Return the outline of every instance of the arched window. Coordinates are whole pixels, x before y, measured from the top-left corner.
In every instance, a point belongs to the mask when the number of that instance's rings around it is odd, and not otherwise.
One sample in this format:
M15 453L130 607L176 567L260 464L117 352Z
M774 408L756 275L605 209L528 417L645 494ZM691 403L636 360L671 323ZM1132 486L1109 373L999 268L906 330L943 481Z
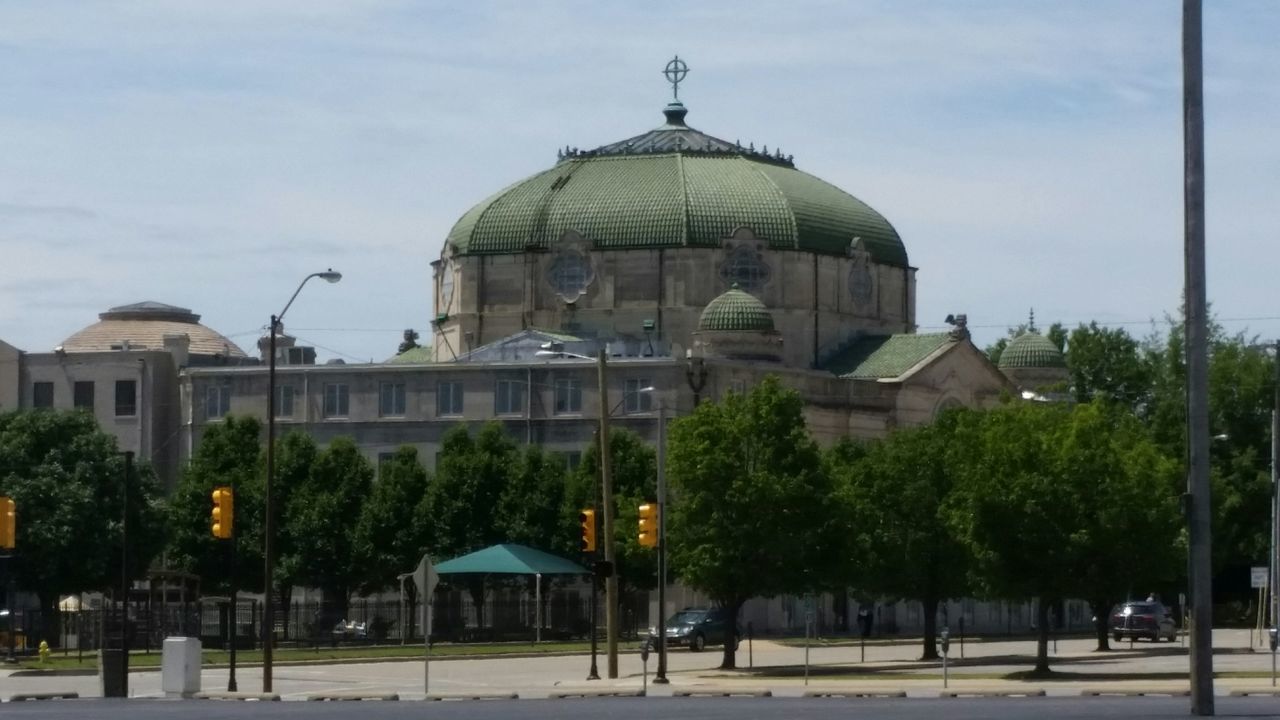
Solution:
M750 245L742 244L732 249L720 268L720 276L725 285L731 287L735 284L741 289L751 293L756 293L763 289L770 277L770 269L760 253Z
M576 248L563 248L554 258L548 270L548 282L565 302L573 303L583 295L594 279L594 270L587 254Z

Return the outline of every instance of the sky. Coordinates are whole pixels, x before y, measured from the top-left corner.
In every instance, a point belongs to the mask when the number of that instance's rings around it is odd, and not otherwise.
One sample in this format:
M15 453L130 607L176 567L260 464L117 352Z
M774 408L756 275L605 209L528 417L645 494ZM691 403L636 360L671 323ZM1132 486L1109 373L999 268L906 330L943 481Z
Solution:
M392 356L406 327L430 336L431 267L451 226L468 208L503 187L553 165L561 146L595 147L655 128L671 92L660 71L677 52L691 68L680 92L693 127L716 136L784 148L800 169L833 183L879 210L898 228L918 277L917 321L922 331L941 330L948 313L966 313L976 343L988 345L1034 312L1038 324L1097 322L1145 335L1180 303L1183 275L1181 4L1173 0L1009 1L836 0L647 2L348 0L93 1L0 0L0 339L27 351L48 351L110 307L149 299L189 308L248 351L306 274L332 267L344 274L343 282L309 284L285 317L287 329L325 357L365 363ZM1208 292L1213 311L1227 330L1265 339L1280 338L1275 276L1280 254L1280 1L1212 0L1204 13Z

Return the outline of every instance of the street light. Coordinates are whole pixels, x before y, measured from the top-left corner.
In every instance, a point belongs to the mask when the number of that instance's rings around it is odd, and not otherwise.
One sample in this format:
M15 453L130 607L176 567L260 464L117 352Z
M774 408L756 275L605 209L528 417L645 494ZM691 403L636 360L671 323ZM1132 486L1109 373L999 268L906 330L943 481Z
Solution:
M284 316L304 286L310 279L318 277L330 283L341 281L342 275L330 268L323 272L312 273L304 278L280 313L270 317L268 352L267 444L264 498L265 523L264 528L264 586L265 602L263 616L263 693L272 692L272 644L274 624L273 606L271 600L274 564L274 513L272 487L274 464L275 386L276 358L276 337Z

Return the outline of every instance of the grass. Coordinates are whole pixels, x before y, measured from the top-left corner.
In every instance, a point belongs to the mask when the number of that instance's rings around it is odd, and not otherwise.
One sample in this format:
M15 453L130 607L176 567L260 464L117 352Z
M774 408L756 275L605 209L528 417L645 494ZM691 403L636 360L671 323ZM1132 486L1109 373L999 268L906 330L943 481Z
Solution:
M385 645L381 646L299 648L277 648L273 654L273 664L301 664L319 662L374 660L387 659L419 659L423 657L422 645ZM448 656L486 656L520 654L585 653L590 650L590 642L545 642L541 643L439 644L431 646L432 658ZM25 658L17 666L22 669L48 670L97 669L97 651L85 653L82 660L72 653L64 656L55 652L45 665L33 658ZM131 668L159 668L162 654L157 650L150 653L131 651L129 662ZM208 650L201 657L205 666L229 664L229 653L221 650ZM253 665L262 663L262 650L237 651L237 666ZM639 648L639 642L619 642L620 649L629 650Z

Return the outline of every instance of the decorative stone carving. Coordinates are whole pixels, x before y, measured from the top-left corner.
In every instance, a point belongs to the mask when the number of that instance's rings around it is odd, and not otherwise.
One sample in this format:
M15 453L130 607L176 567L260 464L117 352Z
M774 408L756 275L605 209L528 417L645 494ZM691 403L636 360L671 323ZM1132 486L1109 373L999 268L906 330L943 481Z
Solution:
M751 230L745 227L737 229L725 243L727 254L719 269L719 275L724 285L731 287L735 286L747 292L756 294L763 290L771 276L771 269L762 254L764 243L757 239Z
M563 235L547 272L547 281L565 303L573 304L584 294L595 279L595 270L592 264L588 244L581 236L569 230Z

